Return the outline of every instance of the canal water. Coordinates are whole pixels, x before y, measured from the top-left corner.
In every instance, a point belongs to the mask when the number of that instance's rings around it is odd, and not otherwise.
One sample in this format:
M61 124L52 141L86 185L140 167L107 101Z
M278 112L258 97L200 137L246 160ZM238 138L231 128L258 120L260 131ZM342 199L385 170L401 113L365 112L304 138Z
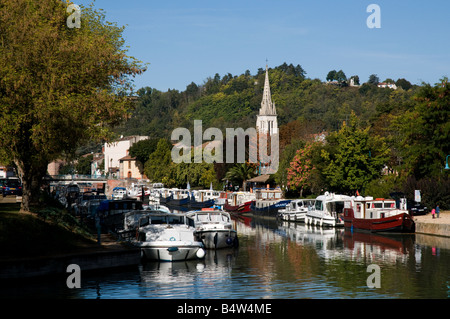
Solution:
M450 297L450 239L424 235L375 235L330 228L318 228L296 223L281 222L273 218L246 217L235 221L240 243L239 248L212 251L208 251L205 260L170 263L144 262L137 267L97 273L81 273L81 288L68 289L65 278L43 279L4 285L0 288L0 298L124 299L264 299L301 299L305 298L320 299L326 298L401 299L446 299Z

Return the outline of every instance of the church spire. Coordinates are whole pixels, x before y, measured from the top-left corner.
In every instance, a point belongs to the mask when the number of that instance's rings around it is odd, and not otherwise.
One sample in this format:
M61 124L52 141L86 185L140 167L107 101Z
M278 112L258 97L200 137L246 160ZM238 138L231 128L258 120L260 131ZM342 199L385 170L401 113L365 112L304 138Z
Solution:
M266 63L266 71L264 87L262 102L261 101L260 115L276 115L276 112L275 105L272 101L271 96L269 79L268 70L268 66Z

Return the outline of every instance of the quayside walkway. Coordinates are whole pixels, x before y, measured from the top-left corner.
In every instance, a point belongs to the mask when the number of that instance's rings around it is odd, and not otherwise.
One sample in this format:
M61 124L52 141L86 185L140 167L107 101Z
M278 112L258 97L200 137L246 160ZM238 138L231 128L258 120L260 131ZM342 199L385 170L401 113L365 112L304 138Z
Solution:
M450 211L441 211L439 218L435 218L433 219L431 214L424 215L414 216L414 218L416 225L416 233L421 234L426 234L450 237Z

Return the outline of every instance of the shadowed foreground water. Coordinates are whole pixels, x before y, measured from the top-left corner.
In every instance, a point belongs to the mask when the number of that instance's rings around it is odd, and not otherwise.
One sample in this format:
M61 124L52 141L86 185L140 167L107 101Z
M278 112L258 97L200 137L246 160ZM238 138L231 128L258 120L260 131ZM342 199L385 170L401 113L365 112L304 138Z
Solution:
M240 241L239 248L214 251L208 251L205 260L169 263L144 262L137 267L97 273L82 273L80 289L69 289L66 285L66 278L41 279L3 285L0 289L0 298L11 298L132 299L155 298L174 299L262 299L338 298L403 299L446 299L450 297L450 251L444 248L449 238L439 238L445 244L428 244L427 236L421 235L419 242L417 235L376 235L352 232L341 229L307 227L303 224L280 222L274 219L241 218L236 224ZM373 264L380 267L380 288L368 288L368 266Z

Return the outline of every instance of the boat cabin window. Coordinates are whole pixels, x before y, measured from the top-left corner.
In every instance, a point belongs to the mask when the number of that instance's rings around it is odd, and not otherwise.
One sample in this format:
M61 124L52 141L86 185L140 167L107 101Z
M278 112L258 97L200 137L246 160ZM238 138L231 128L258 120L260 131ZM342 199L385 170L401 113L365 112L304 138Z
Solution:
M167 223L166 220L165 216L152 216L151 219L151 224L165 224Z
M315 203L315 209L320 211L323 210L323 202L319 200L318 199Z
M385 202L384 204L384 208L393 209L395 208L395 202Z
M376 203L372 203L372 208L383 208L383 203L381 202L374 202Z
M167 216L167 220L168 224L172 225L179 224L185 224L184 220L184 216Z

